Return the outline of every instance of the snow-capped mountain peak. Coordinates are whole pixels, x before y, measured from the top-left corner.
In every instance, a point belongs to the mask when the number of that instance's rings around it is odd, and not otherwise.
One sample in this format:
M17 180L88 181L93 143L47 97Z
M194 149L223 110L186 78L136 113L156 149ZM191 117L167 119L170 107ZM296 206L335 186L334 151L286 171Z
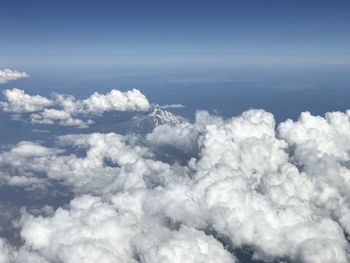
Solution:
M148 118L152 118L155 124L155 125L168 124L178 124L183 122L184 121L183 118L180 117L175 115L168 111L155 107L152 112L151 112L142 119Z
M148 132L152 131L156 126L165 124L176 125L185 122L185 119L179 116L177 116L166 110L156 107L155 106L152 110L147 113L133 117L130 124L130 128L135 129L139 131L147 133Z

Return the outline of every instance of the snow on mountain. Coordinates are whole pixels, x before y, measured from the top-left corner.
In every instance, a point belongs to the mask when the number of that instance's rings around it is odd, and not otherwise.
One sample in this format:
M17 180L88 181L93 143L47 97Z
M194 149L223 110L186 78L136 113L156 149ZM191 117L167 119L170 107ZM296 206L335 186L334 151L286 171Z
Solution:
M130 122L129 123L129 129L135 130L142 133L147 133L152 131L156 126L165 124L176 125L185 122L186 120L180 116L175 115L170 112L163 109L157 108L159 107L154 107L150 112L140 115L134 116Z

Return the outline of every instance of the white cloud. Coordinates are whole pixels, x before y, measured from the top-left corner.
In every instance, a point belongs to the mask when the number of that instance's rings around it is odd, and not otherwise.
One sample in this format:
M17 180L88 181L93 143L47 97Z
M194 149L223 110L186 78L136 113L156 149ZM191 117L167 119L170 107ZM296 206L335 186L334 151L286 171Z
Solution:
M50 156L58 154L63 151L58 149L45 147L39 144L27 141L22 141L12 148L10 151L6 152L0 153L0 165L2 168L0 172L0 184L5 185L14 186L35 188L39 187L45 187L47 179L38 177L33 173L33 169L30 168L32 160L36 158L47 158Z
M92 120L83 120L75 118L72 117L70 113L63 110L51 109L44 109L42 112L36 113L31 114L31 123L44 124L53 124L57 123L62 126L76 126L80 128L85 128L94 123Z
M63 110L74 115L81 114L102 114L103 112L114 111L146 111L150 109L150 104L147 99L138 89L134 89L124 92L114 89L109 92L105 94L101 94L96 92L86 99L81 100L77 100L74 96L69 95L55 94L55 99L58 105L63 108Z
M0 84L3 84L7 82L12 80L16 80L20 78L25 78L30 76L28 74L24 72L20 72L16 70L4 69L6 70L0 70Z
M171 125L165 125L157 126L153 131L153 132L147 135L147 140L150 145L157 147L170 146L182 151L186 154L191 154L196 155L199 150L198 139L199 135L203 132L206 125L222 122L224 121L216 116L211 116L208 112L202 111L197 111L196 116L195 125L185 122L179 124L175 126Z
M73 200L70 205L69 209L58 209L52 217L34 217L26 214L22 220L23 227L21 235L27 246L50 260L56 260L64 262L75 262L79 261L92 262L138 262L137 258L143 262L235 262L234 258L217 240L201 231L184 226L177 230L172 231L166 227L166 222L161 220L157 215L147 214L146 210L141 207L145 193L139 192L133 195L127 194L116 196L114 202L103 202L101 198L90 196L83 196Z
M133 144L131 139L114 133L104 134L95 133L86 135L72 135L64 136L59 138L59 145L64 148L68 146L76 148L79 152L84 153L84 158L71 153L64 154L63 150L59 150L55 148L48 148L44 147L40 148L37 144L27 145L27 142L18 143L12 150L0 154L0 166L4 167L3 172L7 171L5 167L12 165L11 173L16 176L22 175L28 177L28 182L31 182L32 178L36 178L35 174L45 173L50 180L55 180L60 181L69 186L79 193L99 193L146 186L146 179L165 182L170 179L170 165L152 159L152 154L145 148ZM161 174L168 172L167 176ZM48 153L41 155L40 153Z
M223 245L214 238L205 234L201 231L184 226L177 231L172 232L169 236L162 240L158 246L154 246L147 251L141 258L142 262L149 263L165 263L169 262L178 263L207 262L214 263L232 263L236 261L234 257L226 250L224 249Z
M49 106L53 105L53 101L47 98L38 95L32 96L19 89L8 89L3 91L3 94L5 98L5 101L1 102L0 101L0 105L5 112L15 113L19 113L32 112L40 111Z
M327 113L324 118L320 116L313 116L308 112L302 113L298 121L293 123L292 119L280 124L279 131L282 137L291 145L305 148L305 150L310 150L318 152L316 153L322 155L329 154L344 160L349 159L350 139L350 109L346 113L336 112Z
M167 215L175 220L204 228L209 225L220 235L228 236L235 245L244 244L253 246L255 258L271 261L273 258L286 256L295 261L310 262L347 262L349 245L342 231L348 231L350 224L350 213L347 200L350 185L348 168L342 163L349 162L348 153L350 149L347 142L349 119L345 113L328 113L325 118L319 117L313 118L306 114L296 123L289 121L281 124L279 130L280 134L276 134L273 115L260 110L251 110L238 117L227 120L219 118L209 118L200 112L194 125L180 125L172 129L166 126L157 128L148 137L151 144L172 146L187 152L191 149L199 149L195 155L199 158L190 160L189 165L194 171L193 178L195 183L185 187L181 187L174 193L168 190L165 194L172 199L176 196L181 205L177 205L174 201L166 205ZM188 196L188 198L178 198L180 196Z
M86 99L82 100L77 100L74 96L58 94L54 94L53 98L48 98L37 95L33 95L26 94L24 90L16 89L3 91L5 101L0 102L0 105L3 111L13 113L20 113L35 112L29 116L32 123L49 124L58 124L64 126L77 126L83 129L94 122L90 119L85 118L88 116L95 115L99 115L105 112L114 111L146 111L150 109L150 104L145 96L139 90L135 89L123 92L118 90L113 89L109 93L101 94L96 92Z
M236 259L230 252L245 245L253 249L253 258L270 262L278 258L286 258L294 262L348 262L350 258L350 247L346 236L350 231L349 193L350 189L350 122L349 113L327 113L325 117L313 116L304 112L297 121L286 120L276 128L273 114L261 110L250 110L228 120L203 112L198 112L194 124L185 123L174 126L160 126L148 135L146 143L134 136L109 133L78 134L59 137L54 149L35 143L23 142L0 154L1 177L9 184L22 186L36 183L37 174L45 174L44 180L60 182L74 191L76 195L69 206L57 209L54 214L47 216L36 216L24 214L21 223L24 246L21 253L31 253L40 260L66 262L93 262L97 260L108 262L194 262L232 262ZM164 145L185 152L189 163L180 164L160 162L152 149L159 150ZM60 116L60 112L53 112L53 116Z
M12 154L16 156L17 157L25 157L29 156L34 157L47 156L58 152L60 151L55 149L44 147L39 144L27 141L23 141L19 143L15 147L11 149L10 154Z
M155 105L159 108L164 109L179 108L185 108L186 106L182 104L168 104L164 105Z
M118 90L112 89L109 93L105 94L101 94L97 92L93 93L90 97L84 100L77 101L78 107L78 112L86 113L99 114L108 111L145 111L149 109L150 105L146 97L138 90L134 89L124 92Z
M29 247L43 255L50 261L71 262L138 262L134 257L135 249L130 242L142 232L142 228L140 220L135 214L129 211L118 211L116 207L112 204L104 203L99 197L83 196L72 201L70 205L70 210L62 209L57 210L54 216L50 218L35 218L31 216L27 216L24 220L21 235Z
M0 263L9 263L12 258L12 254L13 252L11 247L7 244L5 240L0 238Z

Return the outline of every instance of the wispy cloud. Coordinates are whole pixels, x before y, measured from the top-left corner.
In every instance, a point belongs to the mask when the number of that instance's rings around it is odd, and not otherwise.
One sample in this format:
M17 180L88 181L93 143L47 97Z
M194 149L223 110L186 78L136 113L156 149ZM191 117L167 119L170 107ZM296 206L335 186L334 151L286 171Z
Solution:
M158 105L159 104L155 105L159 108L164 109L179 108L185 108L186 106L182 104L174 104Z
M13 80L17 80L17 79L29 77L29 75L25 72L21 72L16 70L4 69L5 70L0 70L0 84L3 84L9 81Z

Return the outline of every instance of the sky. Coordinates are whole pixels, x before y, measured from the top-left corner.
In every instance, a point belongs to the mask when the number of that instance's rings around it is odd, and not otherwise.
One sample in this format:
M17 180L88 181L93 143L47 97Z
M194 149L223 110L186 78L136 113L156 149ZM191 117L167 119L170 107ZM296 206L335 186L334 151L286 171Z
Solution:
M276 66L314 66L350 63L350 2L346 0L332 1L317 0L299 1L274 0L264 1L228 1L224 0L214 1L171 1L167 0L157 1L79 1L43 1L39 0L27 1L2 1L0 11L0 67L9 67L28 70L57 68L71 70L118 68L128 69L171 68L217 68L253 66L263 67Z

